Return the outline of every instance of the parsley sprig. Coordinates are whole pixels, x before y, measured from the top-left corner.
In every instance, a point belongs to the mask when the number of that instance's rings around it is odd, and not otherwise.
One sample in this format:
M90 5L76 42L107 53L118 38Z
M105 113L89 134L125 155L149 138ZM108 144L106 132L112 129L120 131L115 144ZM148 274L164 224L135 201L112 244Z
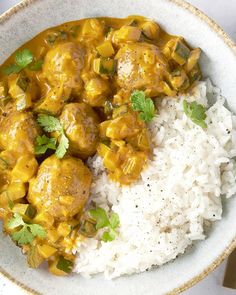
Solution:
M96 225L96 229L98 230L104 228L108 229L103 233L102 238L101 236L102 241L107 242L113 241L116 238L117 234L117 230L116 232L117 226L118 228L120 224L119 215L113 212L110 216L110 219L108 216L106 212L103 208L99 207L95 208L97 209L93 209L89 210L89 213L91 217L92 218L97 222Z
M49 132L55 132L55 131L59 132L59 138L60 136L59 142L59 146L58 144L57 149L55 146L55 141L45 136L46 137L40 139L40 146L37 147L37 144L36 147L37 151L41 151L45 149L46 147L45 153L48 147L49 148L54 147L51 149L56 149L56 152L55 151L56 156L60 159L64 156L69 146L69 141L64 132L64 131L63 127L58 119L52 116L44 114L40 114L42 115L39 115L37 121L44 131ZM47 146L50 145L50 147Z
M15 57L15 63L13 64L11 64L3 70L6 75L9 75L14 73L18 73L22 70L27 67L32 71L37 71L41 69L43 62L42 60L38 60L34 62L34 57L30 50L26 49L24 49L16 52Z
M17 231L12 233L11 235L12 239L18 243L19 245L32 244L34 238L36 237L45 238L46 236L46 232L43 228L43 227L37 224L29 224L24 222L23 218L19 214L15 213L12 219L8 222L7 227L9 229L14 229L20 227L22 227Z
M141 120L148 122L150 122L153 118L155 114L155 107L153 102L151 98L146 97L144 91L135 90L131 95L130 99L131 101L132 108L134 111L138 111L140 112L139 116Z
M183 102L183 109L186 115L187 116L196 124L203 128L203 129L207 128L207 124L205 123L206 115L206 110L204 106L200 104L196 104L198 103L194 101L195 102L188 103L185 99Z

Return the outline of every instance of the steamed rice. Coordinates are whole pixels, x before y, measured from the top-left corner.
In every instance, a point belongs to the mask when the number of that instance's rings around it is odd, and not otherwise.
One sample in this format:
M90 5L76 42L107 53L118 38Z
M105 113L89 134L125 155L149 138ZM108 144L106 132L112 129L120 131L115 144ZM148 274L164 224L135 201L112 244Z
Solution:
M154 157L148 164L147 169L142 172L141 180L129 187L121 187L109 180L102 163L102 159L97 156L89 159L88 163L94 175L91 198L96 205L115 212L119 215L120 221L119 235L114 241L107 243L99 241L100 233L94 238L82 239L78 244L78 255L74 271L86 277L103 271L106 278L114 278L124 274L130 274L144 271L155 265L159 266L173 259L195 241L205 239L204 226L207 220L211 222L221 219L222 211L221 196L231 197L236 191L236 164L234 158L236 154L236 117L224 107L224 100L221 96L219 90L211 85L210 81L201 82L193 89L191 94L174 98L170 97L156 102L159 111L157 115L149 125L153 146ZM217 100L215 104L208 109L206 122L209 127L205 130L196 125L184 114L182 104L185 98L188 102L195 101L206 106L213 96Z

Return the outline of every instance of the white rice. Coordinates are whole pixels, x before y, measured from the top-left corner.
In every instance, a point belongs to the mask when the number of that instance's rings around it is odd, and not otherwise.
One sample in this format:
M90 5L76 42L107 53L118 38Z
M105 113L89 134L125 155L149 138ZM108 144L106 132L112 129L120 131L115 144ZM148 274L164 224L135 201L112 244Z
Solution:
M89 165L94 175L94 182L92 188L92 201L107 210L111 209L119 214L120 222L119 235L114 241L106 243L100 242L98 237L81 241L78 245L78 257L74 271L86 277L103 271L106 278L114 278L122 275L145 271L155 265L159 266L173 259L195 241L205 239L204 225L207 220L212 222L221 219L222 213L221 196L224 195L228 198L236 193L236 164L234 158L236 154L236 117L224 107L224 100L221 96L219 89L213 87L209 80L198 84L190 94L176 98L167 98L157 101L159 113L150 124L149 128L152 136L154 149L154 159L150 161L146 170L142 172L141 180L129 187L121 187L109 180L102 164L102 160L97 156L89 160ZM208 98L214 96L217 102L207 110L207 121L208 128L204 130L195 124L184 114L182 104L185 98L188 102L195 101L206 106L208 105Z

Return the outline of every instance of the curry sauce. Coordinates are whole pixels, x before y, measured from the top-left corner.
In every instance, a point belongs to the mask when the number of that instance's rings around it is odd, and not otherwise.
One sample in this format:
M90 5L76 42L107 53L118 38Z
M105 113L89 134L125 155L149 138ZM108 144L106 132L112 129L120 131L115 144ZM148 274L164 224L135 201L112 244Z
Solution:
M156 114L153 98L176 95L189 89L201 76L198 60L200 56L200 48L192 49L182 37L168 35L154 21L138 16L132 16L125 19L102 18L86 19L67 23L43 32L17 50L1 67L0 82L0 215L4 222L4 229L27 255L30 267L37 267L46 259L49 264L49 270L56 275L65 275L71 271L74 258L73 251L78 240L96 235L96 222L85 210L89 197L92 180L92 174L86 163L88 158L97 154L103 159L103 163L111 179L121 185L130 185L139 179L141 173L148 163L152 150L147 124Z

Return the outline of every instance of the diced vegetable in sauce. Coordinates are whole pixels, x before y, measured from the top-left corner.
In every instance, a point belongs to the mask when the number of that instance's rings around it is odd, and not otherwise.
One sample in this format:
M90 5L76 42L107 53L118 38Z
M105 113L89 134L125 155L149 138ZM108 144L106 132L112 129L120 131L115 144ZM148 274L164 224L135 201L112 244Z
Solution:
M139 40L140 39L141 31L139 28L132 26L123 26L118 30L114 32L113 37L113 42L116 44L118 44L122 42L127 42L132 41L134 42Z
M159 36L160 30L160 28L158 24L153 21L146 21L148 22L144 22L141 26L142 33L148 38L152 40L157 40Z
M116 67L116 63L114 59L112 59L98 58L94 60L94 72L98 74L107 75L113 75L115 72Z
M172 57L178 64L183 65L186 63L189 57L190 53L190 49L181 41L177 41L175 44L174 49L173 47Z
M115 52L115 51L111 42L110 41L106 41L104 42L100 45L96 47L97 50L99 54L103 57L107 58L112 56Z

